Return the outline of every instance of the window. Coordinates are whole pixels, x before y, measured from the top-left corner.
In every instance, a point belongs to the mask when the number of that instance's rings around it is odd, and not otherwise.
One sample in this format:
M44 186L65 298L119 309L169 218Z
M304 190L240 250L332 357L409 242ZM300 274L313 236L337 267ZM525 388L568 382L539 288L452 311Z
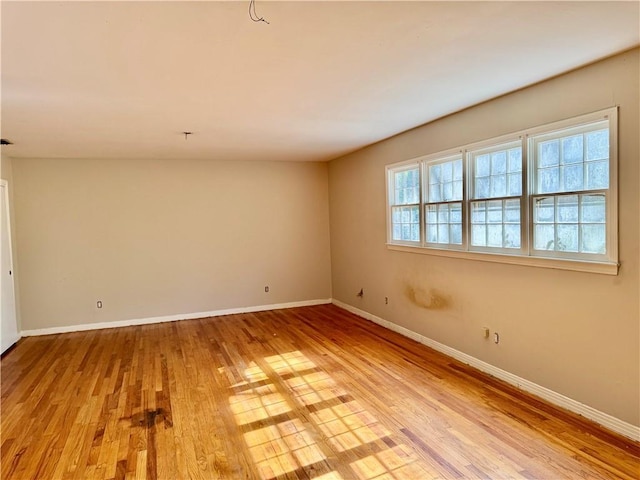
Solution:
M576 258L599 257L606 259L607 251L607 211L610 161L609 122L605 120L572 129L566 129L530 137L529 143L533 156L534 187L532 196L533 208L533 249L535 254Z
M520 249L522 245L521 217L522 178L522 147L518 141L505 145L493 146L468 153L471 182L471 237L470 241L472 249L483 251L487 249Z
M607 110L481 142L387 167L388 189L388 242L391 247L419 247L422 253L617 274L617 109Z
M426 239L426 244L462 245L462 211L463 189L463 173L462 158L458 157L444 160L436 160L425 163L426 179L425 185L426 195L425 209Z
M415 164L410 165L391 170L389 175L390 179L390 193L389 195L391 207L391 240L398 242L420 242L420 177L419 166Z

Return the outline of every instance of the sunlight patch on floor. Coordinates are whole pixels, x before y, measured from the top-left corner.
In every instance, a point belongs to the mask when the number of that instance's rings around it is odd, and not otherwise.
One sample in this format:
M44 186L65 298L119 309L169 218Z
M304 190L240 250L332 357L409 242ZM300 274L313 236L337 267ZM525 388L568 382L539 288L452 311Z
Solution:
M252 429L243 434L253 461L262 480L268 480L283 476L302 474L310 478L343 480L344 469L350 470L347 477L367 480L424 478L426 472L416 463L417 457L408 447L394 443L390 438L391 433L344 390L340 388L327 372L321 370L299 351L295 351L263 358L267 365L262 368L253 363L244 370L245 381L234 385L236 393L229 398L230 406L239 426ZM335 462L339 462L340 467L336 468Z

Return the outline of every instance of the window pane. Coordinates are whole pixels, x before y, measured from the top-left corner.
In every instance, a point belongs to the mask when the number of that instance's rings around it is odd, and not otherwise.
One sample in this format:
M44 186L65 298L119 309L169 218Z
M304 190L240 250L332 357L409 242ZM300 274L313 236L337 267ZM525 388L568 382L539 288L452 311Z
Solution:
M429 184L436 184L441 182L440 177L440 166L438 163L437 165L433 165L429 167Z
M419 224L411 224L411 240L416 242L420 241L420 237Z
M516 173L508 175L508 195L513 196L520 196L522 193L522 173Z
M535 199L535 209L534 218L536 223L545 223L554 222L555 218L554 197L544 197L546 198Z
M392 221L392 239L399 241L411 241L420 242L419 206L398 206L396 207L392 207L391 215Z
M441 169L441 181L444 182L452 182L453 180L453 166L451 162L447 162L440 165Z
M460 159L453 162L453 180L456 181L461 181L462 179L462 160Z
M419 224L419 208L412 208L410 209L411 213L410 217L411 219L411 223L415 224Z
M561 196L557 198L558 206L558 223L578 223L578 195L572 195L570 196Z
M578 164L574 165L570 165L563 167L564 183L564 191L577 191L583 189L583 179L584 169L583 164Z
M578 251L578 224L560 224L557 228L557 250L561 251L574 252Z
M539 142L534 154L538 157L534 159L537 193L556 193L586 190L607 189L609 185L609 128L577 134L567 135L561 138ZM605 122L598 122L599 127ZM560 169L555 168L559 163Z
M500 152L496 152L491 155L491 175L497 175L506 173L507 167L507 156L505 150Z
M520 147L509 150L509 173L518 172L522 172L522 154L521 147Z
M393 172L394 198L394 205L412 204L419 203L419 195L420 191L419 180L419 171L417 167L412 169Z
M553 140L551 141L543 142L539 144L539 149L538 168L551 167L559 164L559 144L558 140Z
M432 202L438 202L442 201L441 186L442 188L441 184L435 184L431 185L430 183L429 188L429 201Z
M538 250L554 250L554 246L555 240L554 236L555 230L553 225L537 224L534 229L534 248Z
M582 195L581 211L582 209L581 221L585 223L604 223L606 220L606 210L605 195Z
M428 225L427 228L427 241L431 243L436 243L437 241L437 224L432 224L434 225Z
M462 187L462 181L455 181L453 185L453 199L457 200L461 200L463 198Z
M607 129L586 133L587 147L587 160L609 159L609 131Z
M490 197L502 197L506 196L506 176L504 175L491 176Z
M608 188L609 182L609 165L608 161L599 161L586 164L587 172L587 189L604 189Z
M475 198L489 198L489 190L490 180L489 176L484 178L477 178L475 182Z
M520 225L510 224L506 224L504 227L504 232L505 236L504 241L504 246L508 248L521 248Z
M437 206L433 205L429 205L428 207L427 205L426 216L427 214L426 221L429 224L436 224L437 222Z
M520 199L510 199L508 200L498 200L471 202L471 245L481 247L512 248L521 248L520 217Z
M461 223L462 221L462 204L458 203L454 204L450 204L450 221L452 224L455 223Z
M427 237L427 242L442 244L462 244L462 203L446 203L448 204L426 205Z
M473 198L496 198L510 196L520 196L522 193L522 156L521 147L494 151L490 153L475 156L471 154L475 165L473 187L474 185Z
M451 239L451 243L456 244L462 244L462 226L459 224L452 224L451 227L451 233L450 237Z
M535 199L534 224L534 249L541 250L550 250L562 252L589 253L605 254L606 232L606 196L602 194L582 194L580 195L560 195Z
M505 200L505 213L504 215L505 223L520 223L520 200Z
M489 155L482 155L475 158L475 177L485 177L490 175L490 159Z
M447 224L439 224L438 227L438 243L449 243L449 225Z
M502 233L502 224L496 225L487 225L487 246L494 247L502 247L503 242Z
M453 195L453 183L449 182L444 184L443 185L443 200L446 201L450 201L455 199Z
M582 233L581 239L582 239L581 251L588 253L602 254L606 253L606 232L604 224L587 224L585 225L581 225Z
M420 198L419 187L411 187L413 188L408 188L408 203L418 203L420 202Z
M471 219L472 223L486 223L486 202L472 202L472 214Z
M559 168L547 168L538 171L538 193L554 193L559 191Z
M487 223L502 223L502 201L498 200L499 201L491 201L487 202Z
M581 163L583 160L583 138L582 134L563 138L562 140L562 159L564 164L577 163Z
M428 166L429 177L428 190L428 202L432 203L447 202L455 200L462 200L462 159L457 159L451 161L434 163Z
M471 234L471 244L474 246L486 246L486 225L472 225Z
M448 223L449 221L449 209L448 205L439 205L438 208L438 223Z

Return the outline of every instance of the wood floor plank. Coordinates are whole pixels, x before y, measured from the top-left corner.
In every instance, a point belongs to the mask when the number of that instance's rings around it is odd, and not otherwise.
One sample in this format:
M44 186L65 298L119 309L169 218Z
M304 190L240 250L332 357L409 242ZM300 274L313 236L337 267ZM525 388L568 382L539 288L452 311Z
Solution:
M23 339L1 361L1 479L190 479L391 479L545 479L574 478L640 480L640 445L507 385L413 341L365 321L332 305L318 306Z

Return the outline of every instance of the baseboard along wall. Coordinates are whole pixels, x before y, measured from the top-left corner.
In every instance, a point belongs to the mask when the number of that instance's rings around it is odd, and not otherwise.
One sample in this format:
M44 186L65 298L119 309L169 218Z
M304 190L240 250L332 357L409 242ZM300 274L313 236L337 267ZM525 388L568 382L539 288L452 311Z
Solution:
M24 337L46 335L112 328L144 325L183 320L187 320L235 314L248 313L281 309L310 306L325 304L330 304L333 300L329 298L274 304L235 308L201 312L152 317L137 319L75 325L29 330L23 330L20 335Z
M506 382L520 389L543 399L555 405L576 413L597 423L602 426L633 440L640 441L640 427L631 424L542 386L487 363L481 360L424 336L377 316L335 299L332 299L333 304L363 318L416 341L472 367Z

